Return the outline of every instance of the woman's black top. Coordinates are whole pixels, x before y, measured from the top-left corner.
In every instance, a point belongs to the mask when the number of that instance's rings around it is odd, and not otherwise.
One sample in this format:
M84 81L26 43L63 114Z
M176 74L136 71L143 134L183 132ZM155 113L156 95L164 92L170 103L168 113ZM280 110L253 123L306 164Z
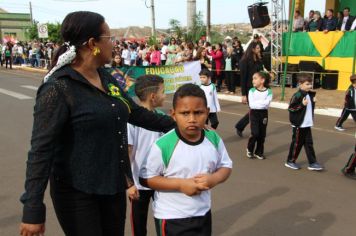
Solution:
M23 223L45 223L45 207L43 199L49 176L53 175L56 179L66 182L76 189L89 194L110 195L125 191L128 186L132 185L133 181L128 153L127 136L127 122L154 131L167 132L175 127L175 123L170 117L153 113L139 106L120 89L115 91L122 95L122 99L109 95L110 87L115 86L115 90L119 87L115 79L103 69L98 69L104 92L91 85L81 74L69 66L65 66L53 74L49 80L38 89L34 111L34 121L32 134L31 147L28 156L25 186L25 192L20 199L24 203L23 216Z
M263 71L263 64L261 60L254 61L253 59L244 58L240 61L239 66L240 66L241 82L241 90L242 96L247 96L248 94L249 89L252 88L252 78L254 73L261 71Z

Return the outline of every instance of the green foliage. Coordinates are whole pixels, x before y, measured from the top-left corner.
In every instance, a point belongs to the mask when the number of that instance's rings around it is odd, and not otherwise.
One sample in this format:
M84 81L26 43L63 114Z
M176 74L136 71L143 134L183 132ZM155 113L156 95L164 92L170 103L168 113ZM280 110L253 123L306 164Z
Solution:
M58 23L47 23L48 31L48 41L55 42L59 42L61 41L60 32L61 25L57 22ZM34 21L32 26L29 28L28 29L26 33L26 37L31 40L39 40L38 35L38 31L37 24L39 23L38 21Z
M180 21L179 21L175 19L170 19L169 22L170 27L169 29L169 33L176 35L174 36L178 38L183 38L184 33L183 31L183 27L182 29L181 25Z
M158 45L158 42L156 37L152 36L150 36L148 40L148 45L152 45L150 46L154 45Z
M186 37L184 37L186 41L190 41L195 42L199 40L202 36L206 36L206 26L203 21L203 14L200 12L198 12L193 20L193 24L191 29L184 35Z

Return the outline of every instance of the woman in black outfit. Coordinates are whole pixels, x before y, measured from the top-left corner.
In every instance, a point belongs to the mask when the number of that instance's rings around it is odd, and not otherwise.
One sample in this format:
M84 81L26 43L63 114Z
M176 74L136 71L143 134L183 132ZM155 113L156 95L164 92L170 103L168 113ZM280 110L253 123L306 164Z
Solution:
M48 73L38 91L34 111L34 120L30 151L28 155L25 188L25 192L20 199L24 205L20 234L28 236L44 235L46 210L43 200L48 180L50 179L50 193L57 217L65 235L72 236L113 236L124 235L126 208L126 188L131 198L137 197L137 191L134 186L128 154L127 135L127 122L152 130L166 132L176 125L170 117L156 114L137 105L122 91L114 78L102 67L111 61L112 44L109 27L101 15L91 12L74 12L67 15L62 24L61 35L65 43L59 49L53 59L54 68Z
M251 42L243 56L239 64L240 68L241 78L241 87L242 99L242 103L247 104L248 102L248 94L249 90L253 87L252 82L252 77L254 73L258 72L263 70L263 64L261 58L261 48L257 42ZM244 117L240 119L235 126L236 130L238 136L242 137L243 129L248 125L249 121L249 112Z

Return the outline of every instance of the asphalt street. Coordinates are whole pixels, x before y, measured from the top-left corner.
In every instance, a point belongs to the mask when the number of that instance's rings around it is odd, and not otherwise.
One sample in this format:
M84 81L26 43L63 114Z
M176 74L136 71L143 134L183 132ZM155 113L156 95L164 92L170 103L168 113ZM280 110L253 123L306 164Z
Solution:
M234 124L247 111L247 107L239 103L221 101L222 111L219 115L220 125L217 131L222 137L234 163L233 172L229 180L213 189L212 211L213 217L213 235L270 236L288 235L323 236L338 236L355 235L355 212L356 181L348 179L341 174L340 170L344 165L353 149L355 142L354 134L355 126L352 120L348 120L343 127L348 129L344 132L334 131L335 118L324 116L316 116L313 132L314 144L318 161L327 168L322 172L315 172L307 170L307 163L304 151L300 155L298 163L302 165L303 169L296 171L286 168L284 165L291 139L291 128L288 122L288 111L276 109L270 109L265 149L267 160L250 160L245 155L249 130L245 131L244 139L237 137L235 133ZM21 218L22 207L19 198L24 188L25 164L29 148L33 117L32 116L37 86L40 85L43 74L13 70L5 70L0 68L0 209L0 236L13 236L19 234L18 228ZM52 236L63 235L56 218L50 198L47 192L45 200L47 207L46 235ZM152 216L148 224L149 235L155 235ZM166 112L171 106L171 97L169 96L165 104ZM126 235L131 235L129 223L127 219Z

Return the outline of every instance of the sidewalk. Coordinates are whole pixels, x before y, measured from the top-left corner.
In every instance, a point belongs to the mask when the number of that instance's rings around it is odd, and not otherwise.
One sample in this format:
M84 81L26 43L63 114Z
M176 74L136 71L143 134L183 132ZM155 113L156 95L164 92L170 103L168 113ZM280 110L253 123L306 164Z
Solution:
M331 90L320 89L316 89L317 95L316 93L317 100L316 105L315 114L331 116L335 117L339 117L341 113L343 106L345 91ZM285 87L285 97L284 101L281 101L281 87L272 87L273 95L273 101L270 107L287 110L289 101L291 97L297 90L296 88ZM241 92L240 88L237 88L236 95L228 95L223 93L219 93L218 96L219 99L224 100L237 102L241 102ZM47 73L46 69L35 68L26 66L13 66L14 69L18 69L33 72L43 73Z

